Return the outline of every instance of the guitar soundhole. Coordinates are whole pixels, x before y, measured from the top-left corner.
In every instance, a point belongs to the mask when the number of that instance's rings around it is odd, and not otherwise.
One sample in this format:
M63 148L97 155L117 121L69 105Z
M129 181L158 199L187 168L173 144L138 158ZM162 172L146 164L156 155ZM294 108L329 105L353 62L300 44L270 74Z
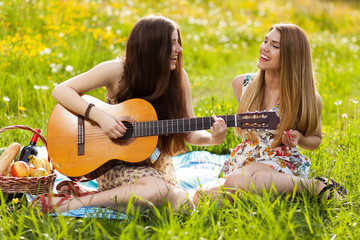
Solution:
M131 123L127 121L122 121L122 122L125 126L127 129L127 130L123 137L119 138L119 140L126 140L130 139L133 135L134 129L132 123Z

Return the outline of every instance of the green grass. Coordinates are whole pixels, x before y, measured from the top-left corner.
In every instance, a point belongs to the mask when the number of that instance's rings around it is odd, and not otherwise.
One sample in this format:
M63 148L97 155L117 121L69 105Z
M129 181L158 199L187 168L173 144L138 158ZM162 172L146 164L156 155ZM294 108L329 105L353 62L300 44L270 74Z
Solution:
M77 1L13 0L0 3L0 50L2 58L0 62L0 127L22 124L35 128L41 128L46 137L47 122L52 109L56 103L51 94L54 85L89 69L102 61L111 59L122 53L126 39L132 27L139 18L149 14L161 14L174 20L181 26L185 66L190 79L196 116L226 115L235 113L237 106L232 94L231 81L238 74L255 71L259 45L268 28L274 23L289 22L300 25L307 33L311 43L315 69L318 81L318 89L323 101L322 123L324 137L319 149L312 152L301 150L312 159L311 176L331 176L345 185L350 193L347 203L336 201L319 204L306 194L298 196L279 196L275 194L253 195L244 193L232 204L226 200L221 207L205 198L196 211L186 214L170 214L167 206L141 212L129 206L128 211L130 218L125 220L85 219L39 215L28 209L23 198L20 204L2 199L0 207L0 239L146 239L347 239L357 239L360 235L359 187L360 177L360 133L359 129L360 63L360 1L293 0L235 1L226 0L140 1ZM0 146L6 146L14 141L27 145L32 133L19 130L11 130L1 134ZM229 128L226 140L221 146L197 147L189 146L189 150L205 150L221 154L236 146L239 140ZM104 100L105 90L99 89L88 93ZM66 72L67 66L71 66L73 70Z

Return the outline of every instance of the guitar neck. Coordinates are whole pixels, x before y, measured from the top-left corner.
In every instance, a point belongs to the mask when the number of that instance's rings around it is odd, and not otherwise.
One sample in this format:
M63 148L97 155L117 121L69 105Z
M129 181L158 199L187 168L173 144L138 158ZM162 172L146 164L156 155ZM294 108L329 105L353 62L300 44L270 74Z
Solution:
M195 131L202 130L206 130L210 129L214 122L213 117L200 117L198 118L191 118L177 119L163 120L153 121L137 122L133 123L134 130L133 137L137 137L169 134L178 133L182 133ZM236 115L231 115L227 116L218 116L223 118L226 123L228 127L236 127Z
M132 124L133 129L134 131L132 137L138 137L169 134L191 132L201 130L206 130L210 129L214 122L213 117L200 117L198 118L188 118L178 119L162 120L154 121L136 122ZM229 127L237 127L245 129L269 129L269 125L263 120L268 117L266 113L245 113L241 114L219 116L216 116L223 118L228 128ZM262 118L256 117L261 116Z

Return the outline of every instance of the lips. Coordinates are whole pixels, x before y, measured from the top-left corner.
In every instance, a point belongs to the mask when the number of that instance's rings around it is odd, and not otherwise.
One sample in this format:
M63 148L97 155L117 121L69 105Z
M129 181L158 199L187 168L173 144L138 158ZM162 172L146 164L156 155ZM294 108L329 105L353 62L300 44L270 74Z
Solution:
M177 60L177 57L174 57L170 58L171 65L172 64L176 64Z
M260 58L266 61L272 60L271 59L271 58L263 54L260 54Z

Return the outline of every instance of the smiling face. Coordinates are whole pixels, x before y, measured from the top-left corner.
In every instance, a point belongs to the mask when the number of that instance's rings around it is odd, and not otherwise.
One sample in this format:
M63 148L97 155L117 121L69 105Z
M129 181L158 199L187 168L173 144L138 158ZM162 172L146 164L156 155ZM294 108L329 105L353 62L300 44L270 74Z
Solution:
M281 64L280 59L280 40L281 36L279 31L274 28L270 31L269 31L264 40L260 46L259 53L259 60L257 65L260 70L271 71L275 71L279 72Z
M176 64L178 60L179 53L183 52L182 51L182 47L181 47L179 42L178 33L176 29L175 29L172 34L172 39L171 37L172 45L172 49L170 61L170 69L172 70L176 69Z

